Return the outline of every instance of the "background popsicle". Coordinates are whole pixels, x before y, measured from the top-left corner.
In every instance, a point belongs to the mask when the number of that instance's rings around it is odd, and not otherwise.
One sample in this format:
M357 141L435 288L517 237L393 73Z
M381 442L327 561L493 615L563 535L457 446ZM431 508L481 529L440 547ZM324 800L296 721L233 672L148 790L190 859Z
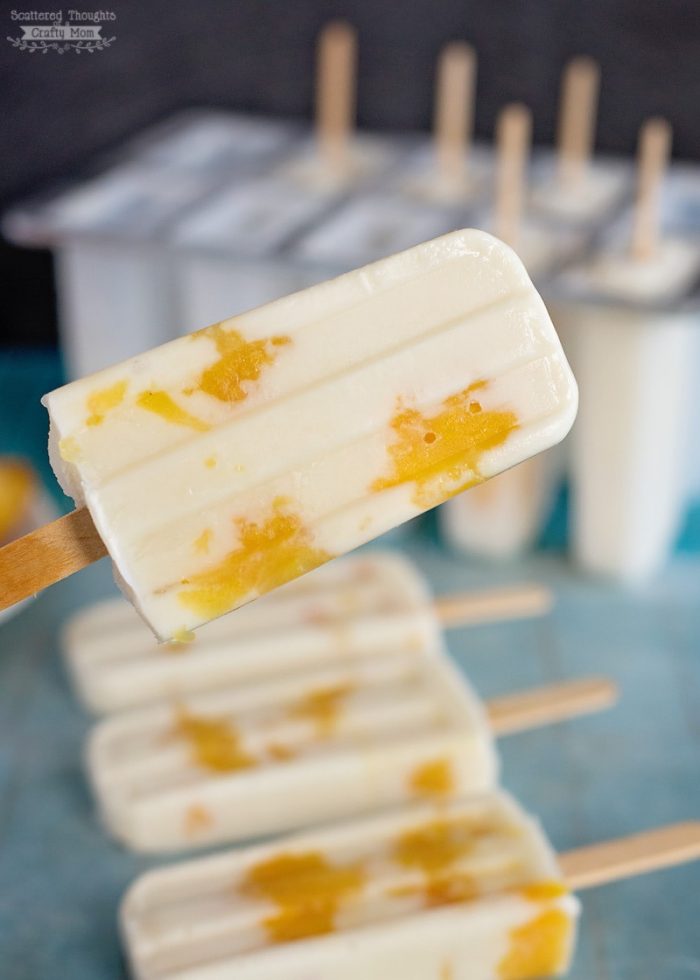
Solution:
M660 227L660 189L670 147L670 129L662 119L647 122L640 133L638 191L636 204L623 232L584 265L571 269L561 299L554 308L582 386L581 412L573 443L573 492L572 532L576 559L586 568L630 581L644 580L661 569L668 557L680 525L686 492L684 455L688 441L691 373L698 305L692 297L700 269L700 251L695 243L678 237L663 237Z
M132 850L160 853L249 839L371 811L407 800L426 799L439 804L493 788L497 781L499 766L492 738L610 707L616 697L615 685L606 679L592 678L512 694L483 705L446 657L435 628L431 640L419 648L400 645L370 658L354 659L339 643L334 662L305 669L292 656L277 677L261 677L204 695L181 697L144 708L111 716L95 725L87 750L88 775L102 817L111 834Z
M95 713L111 712L151 702L261 679L292 668L333 664L341 649L344 655L363 661L404 648L418 649L432 645L435 621L446 628L546 614L552 606L551 592L537 585L446 595L434 600L419 570L398 553L376 552L370 555L347 556L296 580L231 617L225 617L202 628L191 642L159 645L128 602L113 599L82 610L64 626L62 643L77 695L85 706Z
M697 822L666 827L562 854L559 863L541 828L511 798L499 793L450 804L440 811L409 806L371 818L146 874L134 883L122 901L121 924L126 949L137 980L160 980L183 975L196 980L223 975L228 970L259 980L305 977L312 968L327 980L349 980L359 968L366 977L402 976L417 980L443 975L474 980L534 980L566 974L572 955L580 906L568 888L585 888L700 858L700 826ZM322 904L325 915L312 917L309 910ZM306 928L293 930L301 919Z

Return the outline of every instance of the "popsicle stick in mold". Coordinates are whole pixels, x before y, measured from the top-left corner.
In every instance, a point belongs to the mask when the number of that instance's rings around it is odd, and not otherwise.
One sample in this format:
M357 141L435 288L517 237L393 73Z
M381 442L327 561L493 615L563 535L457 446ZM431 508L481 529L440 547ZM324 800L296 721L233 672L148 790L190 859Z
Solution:
M583 180L591 158L595 132L600 75L599 65L589 57L577 57L570 61L564 70L558 123L557 176L560 183L572 191Z
M325 26L319 37L318 48L316 94L316 130L318 149L322 161L329 171L344 173L349 166L350 146L355 120L357 42L355 30L346 22L334 21Z
M476 57L474 49L464 42L450 42L442 51L438 60L434 112L434 139L438 179L446 185L458 188L464 182L468 166L469 153L472 136L475 97Z
M662 182L668 165L672 138L672 131L669 123L661 118L652 118L645 123L640 132L638 151L638 172L637 193L634 211L631 250L633 258L641 262L652 258L657 248L659 237L659 201Z
M526 169L529 153L532 125L530 110L522 104L514 103L505 107L499 115L496 130L497 152L495 198L495 234L509 245L517 250L518 238L522 217L525 196L526 178Z

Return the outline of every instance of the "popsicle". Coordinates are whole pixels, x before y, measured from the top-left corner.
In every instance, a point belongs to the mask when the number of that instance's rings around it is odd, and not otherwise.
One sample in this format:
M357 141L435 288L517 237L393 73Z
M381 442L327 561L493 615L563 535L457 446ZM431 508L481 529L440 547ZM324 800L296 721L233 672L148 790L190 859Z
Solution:
M486 233L466 229L448 235L186 337L53 392L44 398L51 420L50 455L60 482L81 509L57 524L0 550L0 585L5 606L110 552L121 587L160 638L178 636L320 565L563 439L575 419L577 387L543 303L514 252Z
M456 551L490 559L507 559L524 550L535 542L553 502L561 477L561 457L553 450L529 460L468 493L455 496L439 510L440 533ZM559 264L571 258L582 245L581 236L552 228L524 217L527 167L530 147L531 119L529 111L521 104L506 106L499 116L497 127L497 164L494 210L483 219L487 226L493 227L499 237L516 249L529 272L535 278L546 279Z
M78 697L92 712L103 713L255 681L309 667L336 663L340 654L362 663L378 655L409 649L422 650L432 643L436 619L443 626L472 624L545 614L552 606L552 594L542 586L530 585L445 596L432 600L428 584L412 562L398 553L374 552L368 555L348 556L320 568L227 617L201 627L194 642L160 645L126 600L109 600L79 611L63 629L62 644Z
M561 280L560 299L552 304L582 381L581 411L572 446L573 513L573 545L577 560L587 569L632 582L642 580L657 572L668 557L680 525L687 489L685 456L692 410L692 362L698 314L697 280L700 275L700 250L697 241L660 234L659 194L670 146L670 128L662 119L647 121L640 134L638 196L631 222L631 241L619 237Z
M623 203L630 176L626 165L610 160L593 160L600 72L597 62L587 57L576 57L567 64L563 75L558 127L557 151L555 160L549 156L540 160L535 168L533 189L531 199L534 208L563 222L590 226L601 223Z
M134 850L167 851L239 840L293 829L413 799L447 800L494 786L498 768L492 732L513 731L610 705L615 695L610 681L591 679L517 694L483 708L468 683L447 658L436 627L421 648L397 645L368 658L356 658L337 647L334 659L306 669L292 662L277 675L116 715L97 723L87 753L89 777L105 824L113 835Z
M533 980L566 974L573 956L580 905L570 889L589 887L700 858L700 824L689 822L571 851L557 858L540 825L504 792L448 803L439 810L417 804L264 845L219 854L146 873L131 886L121 904L119 924L134 980L222 980L233 975L239 980L399 980Z
M663 226L666 237L686 237L700 244L700 165L674 161L664 185L661 205ZM689 435L689 442L686 452L688 499L691 503L700 501L700 426L693 426ZM692 412L696 417L700 416L700 331L696 331L692 355L693 375L692 385L694 391Z

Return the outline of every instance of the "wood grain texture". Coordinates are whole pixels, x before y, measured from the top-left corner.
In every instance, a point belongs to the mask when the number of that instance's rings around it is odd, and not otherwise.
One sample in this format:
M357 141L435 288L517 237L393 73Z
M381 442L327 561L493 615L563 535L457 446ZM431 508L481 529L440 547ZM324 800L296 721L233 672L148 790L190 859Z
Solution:
M613 705L617 699L617 687L613 681L604 677L589 677L536 688L496 698L487 703L487 711L493 732L500 736L539 727L585 714L605 709Z
M0 549L0 609L5 609L63 579L105 556L107 551L93 524L90 514L85 508L81 508L8 544Z
M574 889L583 889L694 861L700 859L700 821L688 821L639 833L627 837L575 849L560 855L559 862L568 884Z

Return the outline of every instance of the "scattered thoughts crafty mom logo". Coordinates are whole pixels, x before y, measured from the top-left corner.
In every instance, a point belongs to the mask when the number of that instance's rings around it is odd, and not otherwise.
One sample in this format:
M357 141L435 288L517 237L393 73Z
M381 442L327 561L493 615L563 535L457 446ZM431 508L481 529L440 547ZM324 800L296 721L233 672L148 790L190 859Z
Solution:
M21 35L6 38L16 49L33 53L40 52L45 54L52 50L60 54L70 50L80 53L86 52L91 54L108 48L115 40L115 36L102 36L103 25L108 35L116 19L116 14L111 11L82 11L71 9L67 10L65 18L63 10L53 11L20 11L12 9L10 13L11 19L21 31Z

